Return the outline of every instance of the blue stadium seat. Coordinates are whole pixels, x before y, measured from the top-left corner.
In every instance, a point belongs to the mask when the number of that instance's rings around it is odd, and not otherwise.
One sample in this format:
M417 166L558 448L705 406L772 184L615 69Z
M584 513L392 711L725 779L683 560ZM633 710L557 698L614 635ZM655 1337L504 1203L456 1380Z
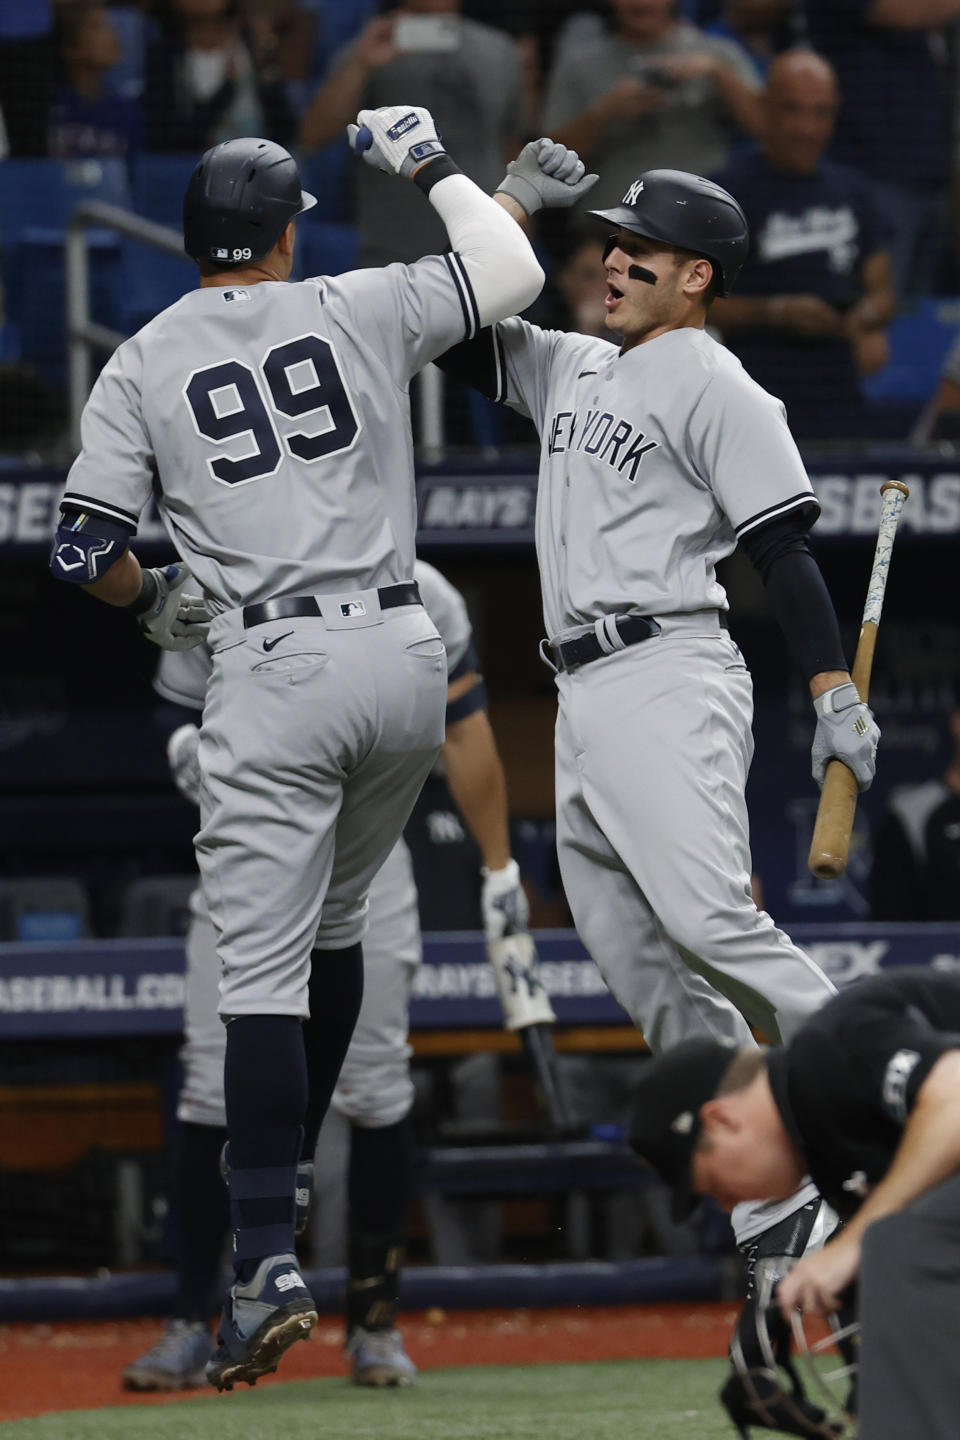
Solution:
M133 208L139 213L156 222L181 230L183 198L187 183L199 157L194 154L173 153L169 154L142 154L135 159L133 169Z
M92 198L129 207L129 188L125 164L120 158L69 161L14 159L0 163L0 229L7 312L19 329L22 360L35 365L48 383L58 388L64 384L65 368L63 246L66 226L77 204ZM92 267L92 314L103 323L113 326L117 321L116 297L120 288L120 245L114 233L95 230L91 234Z
M68 877L21 877L0 882L0 937L4 940L35 941L62 941L79 939L89 934L89 906L85 888L79 881Z
M341 223L348 221L352 213L352 167L357 163L350 152L348 144L343 139L304 159L301 166L303 188L317 197L317 205L311 213L316 219Z
M122 276L122 290L119 311L119 328L126 333L134 333L160 312L197 286L198 278L196 267L191 263L180 261L127 237L123 243L121 272Z
M303 278L320 275L337 275L355 267L357 250L357 230L351 225L310 219L306 216L297 229L296 277Z
M890 328L891 359L884 369L863 382L864 391L871 402L904 401L925 401L937 388L943 363L960 327L960 298L931 297L919 300L911 310L897 316Z
M9 159L0 164L0 243L5 249L16 242L26 228L63 232L75 207L84 200L93 199L129 206L130 194L125 162L117 156L108 158L61 161L46 159Z

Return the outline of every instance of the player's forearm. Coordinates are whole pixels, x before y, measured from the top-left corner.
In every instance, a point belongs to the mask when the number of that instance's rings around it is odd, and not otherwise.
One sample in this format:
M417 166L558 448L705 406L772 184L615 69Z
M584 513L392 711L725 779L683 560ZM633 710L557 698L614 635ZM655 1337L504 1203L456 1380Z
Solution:
M890 1168L845 1228L848 1233L859 1240L870 1224L888 1215L899 1212L960 1169L960 1051L952 1050L941 1056L922 1085Z
M505 775L486 711L479 710L448 726L442 757L449 788L466 823L481 852L484 865L490 870L501 870L510 860L507 796Z
M520 203L511 196L501 191L496 191L492 199L528 234L530 230L530 217Z
M867 12L866 19L873 24L898 28L919 28L941 26L960 16L960 0L874 0L872 7Z
M740 129L750 136L759 136L763 125L763 109L762 92L745 83L731 67L719 61L714 73L715 83L728 113Z
M133 604L140 595L144 580L144 574L138 560L129 547L118 560L97 580L81 587L97 598L112 606L123 607Z
M446 174L428 189L430 201L445 224L452 247L460 256L470 281L479 314L480 327L485 326L526 308L539 295L545 277L526 236L504 209L463 174Z
M309 154L341 138L345 127L360 107L363 92L370 74L370 68L358 56L350 55L317 92L303 116L300 142L303 153Z

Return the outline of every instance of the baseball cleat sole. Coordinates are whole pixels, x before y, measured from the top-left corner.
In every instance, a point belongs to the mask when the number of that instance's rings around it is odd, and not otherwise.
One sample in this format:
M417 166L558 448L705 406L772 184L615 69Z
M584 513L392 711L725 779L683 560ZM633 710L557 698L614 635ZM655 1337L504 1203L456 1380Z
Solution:
M242 1361L220 1360L215 1356L208 1364L205 1372L207 1381L221 1391L230 1391L236 1383L244 1382L253 1387L261 1376L275 1372L280 1358L296 1341L308 1339L318 1319L317 1311L301 1310L284 1317L271 1315L251 1338L251 1353Z

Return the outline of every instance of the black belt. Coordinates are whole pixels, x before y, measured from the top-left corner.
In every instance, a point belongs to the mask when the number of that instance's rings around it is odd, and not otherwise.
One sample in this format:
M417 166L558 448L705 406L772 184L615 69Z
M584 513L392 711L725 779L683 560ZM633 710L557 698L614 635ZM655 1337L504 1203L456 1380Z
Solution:
M546 643L558 672L590 663L606 655L617 653L621 647L610 643L602 644L595 631L591 630L578 637L556 644ZM661 633L661 626L655 618L629 614L607 618L607 623L614 626L624 648L650 639ZM722 629L728 629L726 613L720 612L719 623Z
M275 599L243 607L243 618L244 628L250 628L263 623L279 621L300 617L321 616L322 612L318 599L312 596ZM378 588L377 592L380 608L384 610L407 605L422 604L418 584L411 581Z

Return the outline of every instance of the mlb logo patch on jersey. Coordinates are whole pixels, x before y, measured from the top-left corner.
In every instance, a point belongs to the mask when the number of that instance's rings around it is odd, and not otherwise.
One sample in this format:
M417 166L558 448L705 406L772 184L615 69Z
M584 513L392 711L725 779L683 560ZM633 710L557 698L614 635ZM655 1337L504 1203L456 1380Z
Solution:
M342 618L351 618L366 615L366 609L365 604L361 601L342 602L339 606Z
M420 124L420 119L413 111L404 116L388 129L387 134L388 138L394 141L398 140L405 134Z
M239 302L244 302L250 299L248 291L243 289L232 289L223 291L223 301L228 302L236 301Z

